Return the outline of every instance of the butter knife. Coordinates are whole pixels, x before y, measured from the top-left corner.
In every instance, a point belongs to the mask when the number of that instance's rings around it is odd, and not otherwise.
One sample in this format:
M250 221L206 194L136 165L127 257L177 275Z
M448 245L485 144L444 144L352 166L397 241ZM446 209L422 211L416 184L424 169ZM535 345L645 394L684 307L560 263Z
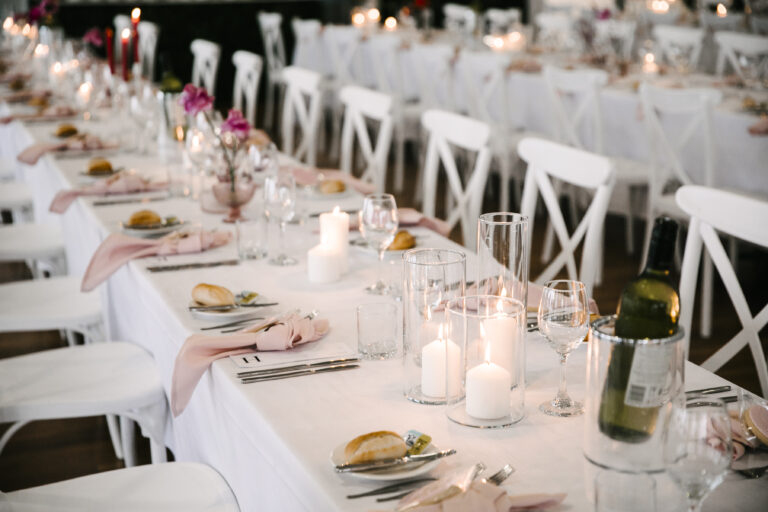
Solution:
M332 372L358 368L361 366L357 363L352 363L350 364L342 364L317 368L313 368L295 371L291 371L259 376L242 378L241 383L246 384L265 381L282 379L308 375L312 375L320 373Z
M358 363L360 358L354 357L350 357L348 358L341 358L312 362L302 363L289 366L261 369L247 370L237 373L238 378L248 378L253 376L274 374L306 369L327 367L341 364Z
M335 466L335 471L340 473L349 472L363 472L381 469L385 469L400 466L411 463L420 462L427 462L440 459L457 453L455 449L451 449L438 452L426 454L422 454L390 459L384 459L372 462L352 464L344 464Z
M108 200L97 200L92 203L93 206L106 206L127 204L142 203L152 202L159 201L168 200L171 196L160 196L158 197L152 197L132 198L128 199Z
M189 306L188 309L190 311L232 311L236 310L240 308L253 308L266 307L278 305L278 303L250 303L248 304L227 305L211 306Z
M238 265L240 260L229 260L209 262L193 263L175 265L155 266L145 267L150 272L157 272L172 271L188 269L208 268L227 265L229 266Z

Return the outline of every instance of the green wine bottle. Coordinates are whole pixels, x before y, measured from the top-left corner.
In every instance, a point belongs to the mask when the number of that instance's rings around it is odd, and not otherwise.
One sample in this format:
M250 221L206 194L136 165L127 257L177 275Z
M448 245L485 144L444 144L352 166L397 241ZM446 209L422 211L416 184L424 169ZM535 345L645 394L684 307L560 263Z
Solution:
M645 339L663 339L675 334L679 317L679 297L676 289L669 279L673 261L678 224L673 220L665 217L658 217L655 221L645 267L641 274L624 288L618 305L615 332L616 336L637 342L617 344L612 349L599 412L599 429L606 435L615 440L631 443L640 443L650 438L655 429L659 408L665 402L669 388L665 381L673 356L673 347L664 345L641 343Z

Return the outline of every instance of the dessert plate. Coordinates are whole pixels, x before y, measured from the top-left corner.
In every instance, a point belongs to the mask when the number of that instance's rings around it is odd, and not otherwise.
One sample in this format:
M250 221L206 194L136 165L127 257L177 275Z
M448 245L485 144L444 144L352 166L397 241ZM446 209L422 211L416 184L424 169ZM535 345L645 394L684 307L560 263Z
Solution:
M169 216L170 217L165 217L161 223L143 226L128 226L127 223L121 222L120 226L123 233L131 236L144 237L154 237L166 234L176 230L184 226L185 222L175 217Z
M439 464L439 460L424 462L417 462L394 468L377 470L362 472L348 472L343 474L358 478L363 480L380 481L393 481L411 478L417 476L427 473L433 469ZM345 461L344 453L347 443L342 443L333 450L330 455L330 461L333 468L344 463ZM435 453L439 451L437 447L431 444L421 453L426 454Z
M190 314L196 319L204 321L214 321L233 322L251 317L261 316L265 317L269 314L260 314L271 306L265 306L263 307L242 307L224 311L208 310L189 310ZM257 305L261 303L268 304L271 302L259 294L243 304ZM188 307L200 306L196 301L190 301ZM239 293L236 297L236 300L241 301Z

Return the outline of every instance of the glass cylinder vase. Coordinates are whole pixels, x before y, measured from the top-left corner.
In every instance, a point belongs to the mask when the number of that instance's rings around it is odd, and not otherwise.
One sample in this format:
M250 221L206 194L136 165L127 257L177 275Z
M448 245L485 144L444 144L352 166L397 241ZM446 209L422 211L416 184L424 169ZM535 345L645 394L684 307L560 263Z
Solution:
M466 257L462 251L429 248L408 250L403 256L403 313L404 395L411 401L427 404L444 404L446 399L446 377L447 367L458 363L458 353L455 349L446 353L445 328L445 307L449 301L464 295L465 287Z
M448 395L446 402L448 418L459 424L480 428L503 428L515 424L524 417L525 381L524 343L526 314L525 308L521 302L513 298L490 295L476 295L454 299L448 304L445 334L449 355L453 347L460 355L458 364L450 367L446 375Z
M679 327L675 335L661 339L633 339L621 338L614 335L615 315L593 321L588 353L584 435L584 454L587 461L600 468L627 472L650 473L663 471L664 467L662 443L668 418L675 404L684 399L684 368L685 360L683 328Z
M528 217L519 214L502 212L484 214L479 217L478 224L477 250L478 258L477 293L483 295L508 296L527 305L528 277Z

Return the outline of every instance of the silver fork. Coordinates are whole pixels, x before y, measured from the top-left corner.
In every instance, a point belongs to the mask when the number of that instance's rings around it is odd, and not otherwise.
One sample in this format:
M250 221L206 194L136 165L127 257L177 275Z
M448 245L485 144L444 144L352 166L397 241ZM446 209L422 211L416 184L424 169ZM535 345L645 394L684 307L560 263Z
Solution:
M504 482L516 469L510 464L506 464L504 467L486 479L483 480L497 486ZM376 502L385 502L403 498L414 491L412 490L406 492L383 498L377 498Z

